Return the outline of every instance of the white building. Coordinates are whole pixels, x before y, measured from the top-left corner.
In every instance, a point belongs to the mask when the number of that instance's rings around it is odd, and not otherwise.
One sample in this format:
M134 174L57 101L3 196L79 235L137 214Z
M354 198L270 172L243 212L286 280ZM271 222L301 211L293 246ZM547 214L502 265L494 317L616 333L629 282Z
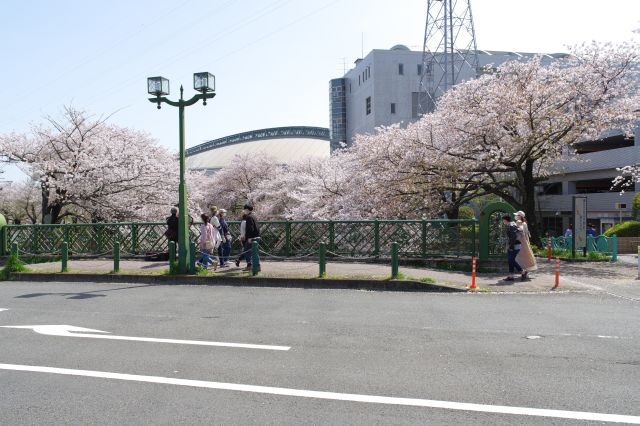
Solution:
M388 50L372 50L365 58L356 60L354 68L350 70L341 78L330 80L330 114L331 146L332 150L338 148L343 144L350 145L356 134L372 133L376 127L403 122L408 123L417 119L420 113L419 102L424 107L427 102L426 93L420 91L420 78L424 79L424 86L429 86L429 82L440 81L440 75L435 75L433 70L423 70L423 59L421 51L412 51L404 45L397 45ZM471 79L483 71L486 66L496 66L508 61L524 57L534 57L534 53L495 51L479 51L478 56L479 70L463 69L460 76L460 81ZM549 61L568 55L561 53L544 55Z
M587 221L594 225L599 234L620 221L631 220L632 199L640 189L640 184L631 185L622 195L620 187L612 188L612 180L620 174L616 169L623 166L640 163L640 125L635 128L635 136L628 137L614 133L600 140L580 142L576 145L577 161L561 162L556 165L556 171L545 184L539 186L536 192L537 208L543 221L544 230L559 235L570 224L572 213L572 199L574 195L582 195L587 197Z
M329 129L325 128L301 126L262 129L240 133L209 141L186 150L186 160L188 169L212 172L223 168L230 164L236 155L267 155L275 159L279 164L290 164L308 158L328 158L330 154L329 145Z

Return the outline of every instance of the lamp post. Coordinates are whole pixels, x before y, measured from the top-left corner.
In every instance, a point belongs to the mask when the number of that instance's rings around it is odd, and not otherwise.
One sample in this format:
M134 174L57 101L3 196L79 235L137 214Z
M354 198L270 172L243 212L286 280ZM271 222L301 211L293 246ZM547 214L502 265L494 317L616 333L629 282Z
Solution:
M187 195L185 176L186 169L185 156L184 108L194 104L199 100L203 100L203 105L206 105L206 100L215 97L215 76L207 72L202 72L193 74L194 84L194 89L201 93L195 95L189 100L183 100L183 86L180 87L180 99L177 101L168 100L165 96L169 95L169 80L163 77L151 77L147 79L148 93L156 97L148 99L151 103L157 103L157 108L160 109L162 103L177 107L179 111L179 146L180 170L179 193L179 216L178 239L179 256L178 263L178 272L184 274L188 272L189 266L189 231Z

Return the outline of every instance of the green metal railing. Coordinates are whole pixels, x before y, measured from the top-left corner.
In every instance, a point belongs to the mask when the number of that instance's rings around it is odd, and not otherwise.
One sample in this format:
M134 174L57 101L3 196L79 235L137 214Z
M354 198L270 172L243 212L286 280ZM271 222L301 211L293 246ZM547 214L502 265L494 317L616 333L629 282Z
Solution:
M419 258L446 256L473 256L477 250L478 221L472 220L371 220L353 221L268 221L260 223L261 233L260 250L275 256L292 257L316 254L320 243L325 242L328 256L369 257L389 257L392 242L398 242L399 256ZM7 255L12 243L17 243L22 255L60 255L62 243L66 241L70 256L107 256L112 254L115 243L119 243L121 255L125 258L167 251L168 242L164 234L167 225L162 222L117 223L41 225L8 225L0 228L0 255ZM242 250L239 235L240 222L228 222L233 237L232 248L233 254ZM199 236L199 224L194 224L190 231L190 239L195 242Z
M613 234L610 238L603 235L593 237L595 236L587 235L587 253L592 252L597 252L610 255L616 260L617 256L617 236ZM572 237L558 236L560 237L551 237L552 250L557 250L572 251ZM542 238L544 248L548 246L548 238Z

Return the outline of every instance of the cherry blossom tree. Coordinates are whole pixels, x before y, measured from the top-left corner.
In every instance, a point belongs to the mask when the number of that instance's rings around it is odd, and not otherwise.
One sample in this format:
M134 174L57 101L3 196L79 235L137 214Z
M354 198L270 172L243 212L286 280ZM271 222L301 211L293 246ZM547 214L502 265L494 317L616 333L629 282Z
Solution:
M475 185L487 193L494 193L535 218L534 186L548 177L557 161L571 156L573 144L582 140L597 138L606 131L613 129L631 130L638 106L638 46L630 44L617 46L594 44L576 49L569 57L548 63L540 56L528 61L514 61L499 66L496 72L459 85L442 96L435 113L453 142L449 147L449 155L464 161L459 164L468 172L460 175L463 179L462 183ZM531 226L535 239L538 238L537 227Z
M262 183L276 178L281 172L281 168L274 158L263 152L258 152L253 155L236 155L228 166L214 174L204 190L204 197L209 205L215 205L229 210L231 214L237 214L241 211L244 204L248 202L256 204L256 208L260 209L261 205L256 198L256 191Z
M41 207L41 195L39 186L30 180L23 182L12 182L0 188L0 212L9 220L15 221L17 220L23 223L38 223L40 219Z
M169 207L177 202L178 165L176 156L159 146L146 133L114 125L101 118L94 119L85 112L66 106L62 119L47 118L47 125L34 126L29 134L11 134L0 136L0 152L7 161L17 162L39 187L41 199L41 218L43 222L57 223L69 216L75 216L84 221L108 220L113 221L156 219L165 214ZM203 199L197 193L192 197L195 208L198 198Z

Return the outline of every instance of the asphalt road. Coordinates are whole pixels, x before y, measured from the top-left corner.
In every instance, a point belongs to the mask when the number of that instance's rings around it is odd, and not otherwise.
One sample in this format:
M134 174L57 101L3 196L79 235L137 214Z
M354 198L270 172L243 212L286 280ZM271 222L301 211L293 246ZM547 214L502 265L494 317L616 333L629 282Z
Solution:
M321 424L424 424L497 425L602 424L602 413L631 416L614 420L640 421L640 302L596 293L532 294L438 294L296 289L5 282L0 284L0 326L67 325L109 332L112 338L91 338L101 333L76 331L89 337L40 334L31 329L0 328L0 425L97 424L121 425L232 424L244 425ZM290 350L279 350L126 340L118 336L289 346ZM577 420L593 412L597 421ZM554 410L543 413L531 409Z

